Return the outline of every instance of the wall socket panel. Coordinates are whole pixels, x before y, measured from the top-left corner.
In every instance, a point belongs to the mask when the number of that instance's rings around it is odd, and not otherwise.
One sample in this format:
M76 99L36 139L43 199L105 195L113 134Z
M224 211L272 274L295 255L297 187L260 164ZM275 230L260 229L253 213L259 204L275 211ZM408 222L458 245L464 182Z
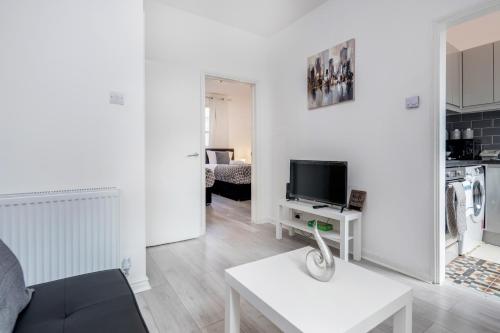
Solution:
M110 91L110 96L109 103L112 104L117 105L121 105L121 106L125 105L125 99L124 94L120 92L112 91L111 93Z
M405 101L406 107L407 109L411 109L418 108L420 103L420 99L419 96L409 96L411 97L407 97Z

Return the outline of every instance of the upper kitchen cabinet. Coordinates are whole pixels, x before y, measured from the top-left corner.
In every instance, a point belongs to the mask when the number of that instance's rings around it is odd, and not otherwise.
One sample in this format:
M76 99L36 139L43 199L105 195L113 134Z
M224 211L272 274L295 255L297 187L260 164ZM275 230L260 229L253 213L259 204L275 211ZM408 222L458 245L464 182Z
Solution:
M493 61L494 53L494 48L493 44L489 44L463 51L462 56L462 82L463 108L487 104L490 104L494 102L494 79L493 81L494 69Z
M494 44L494 101L500 103L500 41Z
M461 89L461 52L452 45L447 42L446 73L446 96L447 108L453 110L457 110L460 108L461 94L460 95Z

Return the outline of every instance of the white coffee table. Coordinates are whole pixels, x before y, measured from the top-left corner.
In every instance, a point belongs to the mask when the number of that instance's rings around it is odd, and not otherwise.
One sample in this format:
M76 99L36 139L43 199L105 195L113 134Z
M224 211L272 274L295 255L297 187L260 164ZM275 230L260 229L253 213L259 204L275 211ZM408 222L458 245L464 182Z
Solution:
M412 291L409 287L363 268L336 258L336 271L332 280L326 283L319 282L308 275L305 265L305 257L311 246L225 270L226 290L226 308L225 329L226 333L238 333L240 328L240 295L256 308L284 332L327 333L340 332L367 332L392 316L394 320L394 332L412 332Z

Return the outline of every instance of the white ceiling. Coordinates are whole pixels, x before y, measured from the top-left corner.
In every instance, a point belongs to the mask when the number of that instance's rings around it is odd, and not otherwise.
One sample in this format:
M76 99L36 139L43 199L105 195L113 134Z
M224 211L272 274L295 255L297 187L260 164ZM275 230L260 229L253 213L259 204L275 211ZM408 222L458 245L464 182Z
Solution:
M447 33L447 42L451 44L460 51L466 50L478 46L494 42L500 40L500 10L492 13L450 28Z
M180 9L253 33L264 36L269 36L283 29L302 16L329 0L159 0L159 1L176 8Z

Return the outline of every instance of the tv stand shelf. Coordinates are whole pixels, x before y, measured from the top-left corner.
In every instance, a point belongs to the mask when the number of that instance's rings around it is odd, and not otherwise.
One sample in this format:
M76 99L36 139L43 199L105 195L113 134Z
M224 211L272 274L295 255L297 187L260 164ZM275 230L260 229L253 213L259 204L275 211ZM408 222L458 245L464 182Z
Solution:
M329 207L314 209L312 204L306 202L281 200L278 205L278 218L276 224L276 239L282 239L282 230L283 226L287 227L292 237L295 229L310 233L312 233L312 228L308 226L306 222L298 220L294 220L292 215L294 211L303 212L329 219L339 221L340 225L340 232L334 231L323 231L319 230L321 236L326 239L340 243L340 258L346 261L349 261L349 241L352 240L353 244L353 258L358 261L361 260L361 223L362 213L358 211L343 209L345 210L341 213L340 209ZM352 236L350 235L349 230L352 226Z

